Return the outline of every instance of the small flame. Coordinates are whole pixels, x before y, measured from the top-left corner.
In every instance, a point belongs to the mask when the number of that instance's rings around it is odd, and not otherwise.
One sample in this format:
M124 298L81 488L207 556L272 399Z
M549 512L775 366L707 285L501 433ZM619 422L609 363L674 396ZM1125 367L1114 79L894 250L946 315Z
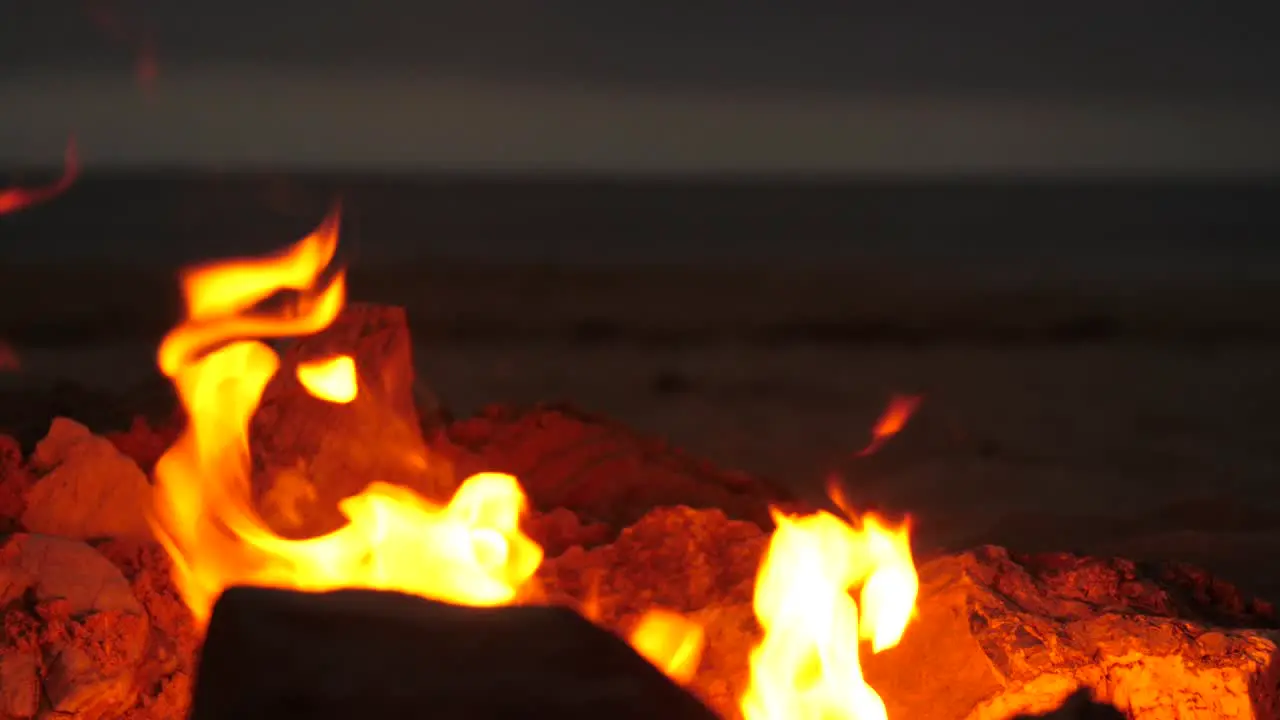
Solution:
M206 623L218 595L230 585L261 585L315 591L349 587L395 590L458 604L499 605L513 602L542 561L542 549L518 528L527 501L516 480L507 474L483 473L467 479L446 506L435 505L405 489L377 482L339 505L350 522L329 535L301 540L285 539L273 533L250 504L248 425L266 385L280 365L277 354L256 338L297 336L317 332L334 321L344 302L344 275L340 272L323 285L318 280L337 249L338 215L336 210L312 233L279 256L226 262L190 270L181 278L188 317L164 338L158 353L158 366L174 383L189 418L189 427L157 463L152 526L174 561L175 582L199 623ZM253 309L282 288L298 292L293 307L274 313Z
M52 199L65 192L79 176L80 167L76 141L74 137L69 138L64 151L64 166L62 174L55 182L43 186L31 187L12 187L0 190L0 215L13 213Z
M859 456L867 456L873 454L886 442L902 430L908 421L918 408L922 398L918 395L895 395L891 397L888 405L872 429L872 438L869 444L856 454Z
M248 426L267 384L279 369L279 356L259 339L315 334L332 323L346 301L343 272L320 282L337 249L338 217L336 210L309 235L277 256L224 262L191 269L181 277L187 317L162 340L157 365L173 382L189 418L188 427L157 463L151 525L172 559L175 584L200 625L206 624L218 595L231 585L258 585L314 591L353 587L399 591L458 604L494 606L521 600L543 558L542 548L519 529L528 501L514 476L486 472L468 478L446 505L436 505L403 488L378 482L339 504L349 523L330 534L301 540L285 539L271 531L251 504ZM833 498L850 517L852 525L826 512L797 517L773 510L776 527L758 573L753 606L765 635L751 653L749 685L740 702L744 720L886 720L884 703L862 677L859 653L864 639L874 654L897 645L913 614L918 586L906 524L893 528L870 513L857 518L833 486ZM629 639L635 649L680 684L692 681L705 643L704 629L693 620L667 610L653 609L640 620ZM333 402L350 402L359 392L354 359L338 356L299 365L297 378L310 393ZM290 306L271 312L258 306L284 289L297 294ZM881 420L876 435L896 433L911 411L899 404L898 420ZM583 609L589 617L600 617L594 590Z
M792 516L773 511L776 526L757 578L753 605L765 636L750 656L750 684L740 703L745 720L887 720L884 702L862 677L859 640L868 640L874 654L897 645L914 611L918 584L906 526L890 528L873 514L863 516L858 529L827 512L803 516ZM857 603L850 592L861 587Z
M316 397L337 404L346 404L351 402L357 397L357 379L354 359L345 354L319 360L299 362L296 371L296 377L306 390Z
M701 658L704 642L704 631L701 625L678 613L661 609L651 609L645 613L632 632L629 640L634 649L676 682L683 685L691 682L697 671Z

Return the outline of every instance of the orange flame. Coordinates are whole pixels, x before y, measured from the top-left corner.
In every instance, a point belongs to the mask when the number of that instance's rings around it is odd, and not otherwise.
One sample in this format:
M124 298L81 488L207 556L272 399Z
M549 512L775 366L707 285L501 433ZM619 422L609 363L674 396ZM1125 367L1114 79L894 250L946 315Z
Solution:
M333 322L346 300L343 272L320 282L337 249L338 217L336 210L308 236L277 256L232 261L194 268L181 277L187 317L165 337L158 351L158 366L173 382L190 419L187 429L157 463L151 525L173 560L175 583L200 625L207 622L218 595L230 585L259 585L317 591L348 587L394 590L459 604L498 605L519 601L542 560L543 550L518 528L527 500L514 476L486 472L467 478L447 505L435 505L406 489L377 482L339 505L349 522L331 534L297 541L274 535L251 505L248 426L266 385L279 368L279 356L259 339L315 334ZM740 704L745 720L885 720L884 704L862 676L859 653L863 639L877 653L898 643L913 613L918 586L906 525L891 527L869 513L853 526L826 512L796 517L774 510L776 529L758 572L753 606L765 635L750 656L750 682ZM679 683L689 683L698 669L704 642L703 627L676 613L654 608L636 626L629 639L637 651ZM340 356L299 365L298 380L319 399L348 402L359 393L354 359ZM297 293L291 305L273 312L258 307L283 289ZM584 612L599 616L598 604L588 599ZM858 602L849 594L860 587ZM832 496L844 508L843 496Z
M873 454L887 441L901 431L917 409L922 399L920 395L895 395L890 398L889 403L872 430L872 438L869 444L855 455L859 456L867 456Z
M250 504L247 426L265 387L278 368L279 356L261 341L244 339L303 335L319 331L334 321L344 302L344 276L340 271L324 285L317 282L337 249L338 216L336 211L308 236L277 257L227 262L191 270L182 279L188 317L163 340L158 353L159 368L173 381L190 420L183 434L157 463L152 526L173 559L176 584L199 623L206 623L216 598L228 586L240 584L281 587L314 591L350 587L396 590L459 604L498 605L512 602L541 563L542 549L518 529L526 499L514 477L489 472L468 478L446 506L437 506L405 489L379 483L340 504L350 523L329 535L301 540L284 539L271 531ZM273 314L253 308L283 288L298 292L294 306Z
M74 183L80 173L80 166L76 142L74 136L69 138L64 153L64 166L62 175L54 182L47 185L27 188L21 187L12 187L0 190L0 215L17 212L36 204L50 200L63 193Z
M300 362L297 367L296 376L300 383L315 397L337 404L351 403L356 397L358 390L354 359L345 354L319 360Z
M860 640L869 640L873 654L897 645L913 613L918 585L906 527L890 528L873 514L864 515L858 530L826 511L799 517L773 511L776 528L757 577L753 606L765 635L750 657L750 684L740 703L744 720L886 720L885 704L863 678L859 656ZM861 586L857 603L849 592Z
M677 613L661 609L651 609L645 613L631 634L629 640L634 649L679 684L687 684L693 680L699 666L704 643L704 630L700 624Z

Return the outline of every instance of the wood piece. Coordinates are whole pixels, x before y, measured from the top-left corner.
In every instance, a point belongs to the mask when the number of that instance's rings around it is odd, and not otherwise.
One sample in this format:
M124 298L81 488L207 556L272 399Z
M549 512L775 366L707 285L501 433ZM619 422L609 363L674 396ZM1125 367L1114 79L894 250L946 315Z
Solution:
M338 500L361 492L373 480L406 486L434 500L447 500L453 492L455 479L447 468L431 463L422 434L419 414L414 401L414 374L411 339L403 307L355 303L346 306L334 324L320 333L294 341L282 354L280 369L267 388L251 426L255 497L265 519L280 533L297 538L333 531L345 522L337 507ZM360 390L355 400L346 404L329 403L311 396L295 377L299 361L320 359L337 354L354 356Z
M1183 565L1143 565L1129 561L1060 554L1017 556L1001 548L986 547L930 561L920 566L921 587L917 613L898 647L864 659L867 680L884 698L891 718L984 720L1054 711L1077 686L1091 689L1100 701L1114 704L1133 720L1188 718L1277 718L1278 672L1271 662L1277 648L1274 612L1268 603L1242 597L1230 586Z
M227 590L216 604L202 653L190 720L274 720L281 717L314 720L362 718L502 720L532 718L639 720L716 720L711 711L639 656L622 640L563 607L462 608L395 593L349 590L319 594L244 587Z

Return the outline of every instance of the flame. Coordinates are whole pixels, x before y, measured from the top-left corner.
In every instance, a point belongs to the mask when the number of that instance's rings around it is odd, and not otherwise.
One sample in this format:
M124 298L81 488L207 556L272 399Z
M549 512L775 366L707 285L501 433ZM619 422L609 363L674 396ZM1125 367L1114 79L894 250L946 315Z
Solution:
M635 650L679 684L687 684L694 678L700 662L704 643L704 630L700 624L677 613L661 609L651 609L645 613L631 634L629 641Z
M873 654L897 645L913 613L918 586L906 525L892 529L873 514L863 516L858 529L826 511L800 517L773 511L776 527L757 577L754 599L754 609L765 635L750 657L750 682L740 704L745 720L886 720L886 709L880 697L863 679L859 655L861 639L869 641ZM858 602L849 593L860 586Z
M73 135L68 139L64 152L64 168L61 176L54 182L43 186L31 187L12 187L0 190L0 215L17 212L33 205L48 201L65 192L75 181L79 175L80 167L76 141Z
M508 475L484 472L465 481L448 504L440 507L402 488L376 482L339 505L349 524L328 535L297 541L275 535L250 505L248 425L266 385L279 367L278 355L257 338L305 335L321 330L335 319L345 300L344 276L340 271L324 284L318 281L336 251L339 214L335 211L312 233L278 256L218 263L185 272L182 281L187 317L160 344L157 364L175 385L189 418L188 428L157 463L151 526L173 559L175 582L199 623L206 623L218 595L228 586L242 584L316 591L348 587L396 590L457 604L498 605L513 602L541 563L542 549L518 529L527 502L516 480ZM254 308L282 289L298 294L291 306L272 313Z
M354 359L344 354L319 360L300 362L296 370L297 378L307 391L317 398L338 404L351 403L357 397L357 380Z
M858 456L865 456L873 454L887 441L901 431L919 406L922 398L918 395L895 395L891 397L888 405L872 429L872 438L869 444L856 454Z
M349 523L328 535L300 540L282 538L268 528L251 504L248 426L267 384L280 367L279 356L259 339L315 334L333 322L346 300L343 272L321 281L336 252L339 214L335 211L307 236L277 256L216 263L186 271L181 278L187 317L163 339L157 355L158 366L173 382L189 418L188 427L157 463L151 523L172 559L175 584L200 625L206 624L218 595L231 585L256 585L319 591L348 587L394 590L458 604L493 606L521 600L543 558L542 548L519 529L528 501L514 476L486 472L469 477L446 505L435 504L406 489L378 482L339 504ZM758 573L753 608L765 634L751 653L749 685L740 702L744 720L886 720L884 703L862 677L859 654L863 640L874 654L897 644L913 614L918 585L906 524L893 528L871 513L848 523L827 512L795 517L774 509L775 530ZM628 638L636 651L678 683L690 683L698 668L706 638L701 625L669 610L653 609L643 616ZM296 376L309 393L329 402L350 402L359 393L355 361L347 355L300 364ZM281 291L293 291L293 302L275 311L260 307ZM583 612L599 617L598 599L588 598ZM853 519L842 496L833 485L833 499Z

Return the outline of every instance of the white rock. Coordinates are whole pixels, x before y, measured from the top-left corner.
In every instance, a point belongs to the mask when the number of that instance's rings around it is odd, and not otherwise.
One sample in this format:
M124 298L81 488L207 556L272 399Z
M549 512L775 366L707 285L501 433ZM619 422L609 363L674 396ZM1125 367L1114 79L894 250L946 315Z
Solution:
M65 418L56 418L47 436L37 444L30 465L40 475L27 495L27 507L21 518L22 525L31 532L77 539L89 539L110 537L147 538L150 532L145 513L151 499L151 487L145 475L133 460L119 451L110 440L93 434L85 426Z

